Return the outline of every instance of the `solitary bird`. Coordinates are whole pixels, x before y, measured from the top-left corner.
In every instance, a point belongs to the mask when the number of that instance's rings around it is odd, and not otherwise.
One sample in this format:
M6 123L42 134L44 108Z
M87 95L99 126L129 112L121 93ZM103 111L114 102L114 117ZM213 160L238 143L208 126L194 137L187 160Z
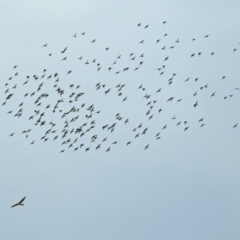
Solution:
M17 203L11 206L11 208L18 206L24 206L24 204L23 203L26 198L26 196L23 198Z

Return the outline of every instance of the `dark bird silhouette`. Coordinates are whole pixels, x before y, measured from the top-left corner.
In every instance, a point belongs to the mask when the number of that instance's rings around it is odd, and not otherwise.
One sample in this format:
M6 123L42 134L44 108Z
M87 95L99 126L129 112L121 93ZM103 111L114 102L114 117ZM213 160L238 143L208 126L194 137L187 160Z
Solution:
M110 132L115 139L115 133L123 132L125 137L125 130L133 129L135 133L133 138L135 142L142 138L147 136L147 129L157 128L156 123L167 120L162 130L168 127L171 132L171 124L176 118L174 112L180 117L185 111L184 107L192 103L195 110L189 112L189 118L191 113L196 114L198 104L204 99L215 96L217 89L212 87L217 85L199 84L202 79L193 76L188 77L181 73L183 80L177 78L172 67L179 52L175 50L179 46L186 47L189 41L179 45L179 38L174 37L168 40L167 33L158 36L157 30L151 26L152 34L156 30L155 35L142 36L142 40L132 40L141 50L128 49L123 55L112 56L110 52L115 52L118 48L112 50L106 45L99 46L94 44L94 46L88 43L95 43L96 39L87 39L79 43L74 39L74 43L59 50L60 54L53 53L58 61L66 61L61 63L65 65L69 63L69 66L59 66L59 72L55 73L49 67L34 73L29 72L26 78L21 76L20 63L10 66L10 75L7 79L3 93L4 99L2 105L6 108L7 117L13 116L16 120L20 118L33 129L30 134L27 129L23 131L24 139L30 139L29 145L37 144L34 130L40 127L45 134L38 137L47 144L51 141L58 143L58 139L66 147L60 151L62 153L69 149L75 151L79 150L88 151L93 143L95 149L102 148L97 139L103 139L102 145L110 141ZM196 38L190 38L191 43L185 57L178 55L179 61L186 61L186 67L190 63L199 64L214 54L213 49L207 52L195 45ZM97 72L102 82L95 84L91 80L86 92L82 89L87 85L79 78L78 71L81 67L88 71ZM87 56L81 56L77 59L70 59L75 50L71 48L80 43L84 50L86 42L86 47L94 47L92 54ZM144 82L142 71L147 71L153 68L153 74L160 78L158 82L159 86L155 88L147 89L150 85L148 79ZM102 112L96 108L102 104L109 104L110 110L119 112L115 117L115 124L105 115L105 108ZM135 127L131 125L137 119L130 115L128 106L135 103L140 106L131 106L138 111L143 111L138 120L142 123ZM148 50L161 46L160 49L155 49L156 59L160 59L160 65L154 65L149 68L147 64L150 56ZM222 98L226 100L224 104L230 104L234 99L232 93L223 92ZM190 127L187 121L178 120L176 125L185 132ZM93 58L104 52L108 55L106 59L102 58L100 62ZM203 117L194 123L201 127L205 125ZM148 29L149 25L138 23L139 30ZM130 81L131 74L136 75L136 79L140 76L140 82ZM203 35L199 42L203 41L207 45L209 35ZM85 32L70 35L70 39L85 35ZM237 54L237 47L230 47L229 52ZM119 82L109 81L107 75L111 75ZM95 95L90 89L92 83L97 91ZM75 144L80 137L84 143L77 146ZM45 59L49 60L52 53L46 52ZM115 100L122 103L120 108L114 105ZM162 27L168 27L167 21L161 21ZM233 86L231 82L233 79L228 76L228 86ZM166 116L162 111L167 100ZM167 52L171 50L171 54L161 55L162 50ZM211 104L217 104L217 98L211 99ZM75 65L70 65L70 61L76 61L79 66ZM89 92L94 97L84 98ZM110 146L104 148L104 152L110 151ZM226 80L223 72L219 79ZM118 78L122 74L126 75L126 79ZM157 133L154 140L162 138ZM176 82L180 87L172 89ZM200 107L206 108L208 104L202 104ZM125 139L127 146L132 142ZM171 76L166 80L162 75ZM145 91L145 96L141 96L141 91ZM136 91L131 95L129 90ZM191 103L192 97L197 98ZM98 101L102 98L107 102ZM237 123L231 128L237 128ZM116 139L112 144L116 144L118 139ZM47 43L41 47L48 47ZM8 136L15 136L14 132ZM239 93L235 91L234 97ZM184 86L184 91L179 90ZM51 62L56 58L50 58ZM135 84L139 84L138 90ZM88 140L91 145L87 146ZM239 87L234 89L240 91ZM224 84L223 81L217 84ZM187 105L182 104L183 100ZM183 122L182 127L178 126ZM131 118L131 123L127 124ZM68 57L66 51L69 51ZM177 108L177 112L173 109Z
M65 47L61 52L61 53L65 53L65 52L67 49L67 47Z
M165 125L162 129L162 130L166 129L167 125Z
M26 196L23 198L17 203L11 206L11 208L18 206L24 206L24 204L23 203L26 198Z

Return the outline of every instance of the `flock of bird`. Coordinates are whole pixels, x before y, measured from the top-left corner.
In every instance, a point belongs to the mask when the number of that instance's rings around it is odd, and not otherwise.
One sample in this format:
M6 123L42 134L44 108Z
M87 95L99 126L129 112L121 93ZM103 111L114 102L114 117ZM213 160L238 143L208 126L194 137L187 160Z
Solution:
M70 59L70 66L75 61L85 68L90 65L94 66L88 71L95 71L101 80L96 82L93 89L88 93L83 88L84 83L80 81L78 77L70 78L73 73L78 71L71 68L64 73L59 73L64 69L61 65L61 70L55 71L45 68L34 74L22 75L20 66L14 65L12 74L5 83L5 99L2 105L7 114L16 119L24 119L25 126L19 134L23 134L30 145L36 144L40 141L45 143L51 141L58 142L60 146L59 152L62 153L68 150L77 151L82 150L86 152L92 150L109 152L119 144L123 144L127 147L139 138L144 138L152 128L153 139L158 140L162 139L162 132L174 124L176 128L181 128L183 133L190 130L190 125L188 119L179 119L175 112L180 106L185 96L176 97L176 89L172 90L173 84L186 84L190 81L195 84L195 91L187 93L192 99L190 104L192 109L197 109L201 102L198 96L205 90L211 91L207 98L213 99L216 95L216 91L212 89L207 82L201 83L199 77L178 77L178 73L168 71L169 60L173 51L181 45L179 37L170 42L166 40L169 34L165 33L160 39L151 39L152 43L161 53L159 65L152 67L152 75L159 80L153 91L148 91L142 78L138 82L130 83L124 80L127 74L135 74L142 71L146 71L149 67L145 68L146 63L145 52L138 54L131 52L127 55L118 54L111 62L102 62L82 56L75 59ZM58 53L60 57L57 57L57 65L64 64L68 67L70 46L64 46ZM51 49L51 44L45 43L41 49L48 59L54 56ZM171 112L171 118L165 119L162 115L165 110L162 105L176 103L167 109ZM190 62L193 58L199 58L206 53L197 50L189 55ZM201 130L206 124L205 117L201 115L196 122ZM138 23L136 27L147 33L151 25ZM145 38L135 43L141 51L144 49ZM133 106L134 102L133 97L139 104L137 111L143 118L136 117L134 112L137 107ZM87 33L83 32L72 36L75 40L86 37ZM120 82L114 82L114 78L124 73ZM202 37L201 41L207 41L211 36L207 34ZM146 150L150 147L150 143L145 142L142 148ZM224 100L233 97L233 93L223 96ZM96 44L98 39L92 39L88 45ZM207 53L209 57L215 57L215 51ZM104 47L104 52L112 51L111 47ZM115 106L121 106L118 111L114 106L114 102L119 103ZM165 123L159 127L159 121L164 119ZM193 45L197 39L193 38L189 40ZM168 23L164 20L162 24L165 28ZM103 80L107 75L110 80L107 82ZM223 75L219 81L223 81L227 78ZM237 48L230 50L236 55ZM8 136L12 137L18 133L13 132ZM231 128L236 128L239 123L235 123ZM126 66L121 69L120 61ZM130 105L124 105L130 98ZM236 87L232 92L240 90ZM105 99L112 94L111 98ZM103 77L99 74L104 73ZM165 44L161 45L164 40ZM162 98L167 95L166 99ZM105 104L104 108L101 103Z

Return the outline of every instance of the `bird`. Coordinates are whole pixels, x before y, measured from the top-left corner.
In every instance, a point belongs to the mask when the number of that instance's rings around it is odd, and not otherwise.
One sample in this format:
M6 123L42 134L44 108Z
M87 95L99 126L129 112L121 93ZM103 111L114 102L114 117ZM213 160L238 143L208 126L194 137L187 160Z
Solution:
M62 153L71 150L90 151L95 148L102 149L104 144L111 143L118 147L120 132L125 137L123 142L127 146L144 138L148 140L148 136L165 121L165 125L161 127L165 134L174 130L180 130L187 131L190 127L188 123L205 108L209 106L214 107L222 103L217 99L218 95L225 100L223 107L230 107L231 102L236 101L237 93L233 95L223 83L240 91L240 87L233 86L234 80L222 72L222 68L214 72L216 80L212 85L212 81L201 84L202 77L195 75L194 70L201 65L203 60L209 63L216 61L215 57L209 58L215 54L208 40L210 34L204 35L198 40L200 45L202 40L207 47L199 49L196 38L182 38L181 45L178 37L169 39L170 34L162 32L160 36L157 27L139 22L133 31L141 31L148 28L151 32L149 36L142 35L142 39L128 40L130 48L124 47L124 52L118 47L94 44L98 38L105 35L96 36L96 39L82 39L80 48L72 48L80 43L75 41L57 51L59 54L48 52L44 55L46 67L38 69L34 72L26 73L26 78L20 75L25 72L20 62L10 66L10 71L4 86L2 108L9 118L14 117L14 120L21 119L21 124L15 123L22 127L24 139L30 139L27 145L37 145L37 134L42 131L46 133L38 137L46 144L50 144L50 140L67 146L59 152ZM180 60L186 67L186 72L182 69L181 74L182 80L175 71L174 66ZM176 117L173 113L177 113L178 119L187 112L189 117L188 121L181 119L176 124L178 128L170 128ZM92 48L91 57L84 52L70 59L76 49L85 49L89 54L88 47ZM51 60L52 64L58 61L65 65L55 71L46 64ZM194 122L202 128L205 124L207 117L203 116ZM84 36L85 32L70 34L70 38ZM99 83L94 84L94 72L98 72ZM229 53L238 53L238 49L230 46ZM100 59L96 59L100 53L109 55ZM180 54L176 48L180 47L187 49ZM161 23L164 28L168 27L168 22L164 20ZM42 47L59 46L46 43ZM186 110L188 106L196 108L191 111ZM84 144L77 144L77 139L81 139ZM156 133L155 139L161 139L160 135ZM110 147L106 146L104 152L110 151ZM188 68L193 65L189 77ZM210 102L206 103L209 96L213 97ZM151 65L149 64L155 59L159 60ZM17 135L13 131L9 138ZM154 57L151 61L152 55L150 51L154 51ZM204 111L209 114L214 114L214 112ZM142 123L134 126L136 121ZM91 76L85 80L83 76ZM48 49L39 48L44 52ZM210 49L206 54L204 49ZM237 123L231 128L237 128ZM161 79L154 79L155 75ZM162 51L169 52L163 55ZM84 75L78 74L81 70ZM125 78L120 78L123 73ZM32 129L29 133L27 128ZM217 86L222 89L218 91ZM135 116L135 112L140 114ZM111 118L111 114L116 117ZM132 128L134 133L132 138ZM112 148L112 152L116 149Z
M26 198L26 196L24 197L17 203L11 206L11 208L18 206L24 206L24 204L23 203Z
M169 56L165 58L164 61L167 61L169 57Z
M181 123L181 121L177 123L177 125L178 127Z
M162 129L162 130L166 129L167 125L165 125Z

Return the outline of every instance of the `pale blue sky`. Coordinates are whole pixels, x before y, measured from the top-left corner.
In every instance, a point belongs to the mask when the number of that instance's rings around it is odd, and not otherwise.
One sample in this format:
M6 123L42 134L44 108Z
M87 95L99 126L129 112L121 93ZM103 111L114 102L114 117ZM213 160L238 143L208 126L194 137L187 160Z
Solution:
M240 119L239 108L240 92L233 88L240 87L239 78L240 42L239 1L194 0L146 1L82 1L66 0L8 1L0 0L0 10L1 42L0 46L1 62L1 106L5 99L5 83L9 82L10 90L17 83L14 98L5 106L0 108L1 120L0 142L1 146L0 157L1 161L0 176L1 199L0 204L0 238L6 240L27 239L63 240L67 239L102 240L143 240L147 239L182 240L240 239L239 152L239 128L232 128ZM85 93L81 100L88 106L93 102L96 110L103 110L96 118L96 129L89 135L98 134L97 143L91 143L88 137L78 140L78 145L84 142L84 149L76 151L69 149L63 154L58 153L63 149L61 140L44 142L39 140L49 127L36 127L28 119L34 110L31 98L22 98L25 93L35 91L41 80L36 81L32 78L26 86L22 85L28 75L41 75L44 68L48 69L47 75L59 73L65 93L63 107L70 108L67 98L70 94L69 84L81 85L80 91ZM53 90L53 80L44 80L43 90L52 94L39 109L44 110L47 103L53 105L59 98ZM129 118L129 123L118 122L113 134L102 131L101 126L115 122L116 113L121 113L123 119ZM136 138L133 130L141 123L149 129L146 135ZM157 100L152 112L155 116L150 121L145 115L149 108L145 105L151 100ZM15 114L24 100L24 117L16 118L6 112L12 109ZM61 132L63 127L60 115L49 115L47 121L53 120ZM24 207L9 208L23 196L27 196ZM94 64L84 65L86 60L92 61L95 57L102 67L98 73ZM120 83L125 85L122 97L118 98L115 86ZM95 151L95 147L105 137L109 138L99 151ZM142 52L144 63L137 72L132 71L139 63ZM156 68L166 65L165 73L160 77ZM107 87L96 92L94 86L99 82ZM33 128L27 140L21 131ZM136 55L137 61L130 61L129 55L132 51ZM84 113L80 112L79 125L85 122ZM173 73L177 73L171 86L167 84ZM17 70L19 74L11 83L9 79ZM204 118L205 127L200 128L199 118ZM183 121L188 121L189 128L185 133ZM111 65L118 55L122 55L115 66ZM149 101L142 97L147 93L152 95ZM190 57L192 53L202 52L201 56ZM142 84L146 89L145 93L137 88ZM155 141L155 136L159 131L162 138ZM122 69L129 66L131 70L123 73ZM121 103L124 96L128 96L127 102ZM199 105L196 109L192 106L197 100ZM166 101L171 97L175 97L172 103ZM59 53L67 46L66 54ZM111 87L109 95L103 92ZM68 57L67 61L60 61L64 56ZM199 89L207 83L209 88ZM13 71L13 65L18 65L18 69ZM118 141L118 145L112 145L112 141ZM113 66L112 73L106 69ZM70 70L74 70L70 75L65 74ZM162 62L168 55L170 60ZM133 142L126 148L127 141ZM96 38L96 44L89 43ZM41 48L47 42L49 47ZM155 91L161 87L161 94ZM89 146L90 152L83 151ZM158 114L160 107L164 112ZM162 40L156 45L157 38ZM166 123L167 129L161 130ZM149 149L143 150L148 143ZM105 152L110 145L111 151ZM149 29L143 29L149 23ZM215 97L209 97L215 91ZM181 120L181 126L175 126ZM82 55L83 61L77 60ZM197 97L192 96L197 90ZM182 98L182 103L175 102ZM173 114L178 119L172 120ZM72 37L77 32L77 38ZM210 38L204 38L208 33ZM138 43L144 39L144 44ZM113 74L119 70L119 75ZM14 132L14 137L8 137ZM34 139L34 145L29 144ZM106 52L105 47L111 48ZM80 35L85 31L85 36ZM179 43L174 42L179 38Z

